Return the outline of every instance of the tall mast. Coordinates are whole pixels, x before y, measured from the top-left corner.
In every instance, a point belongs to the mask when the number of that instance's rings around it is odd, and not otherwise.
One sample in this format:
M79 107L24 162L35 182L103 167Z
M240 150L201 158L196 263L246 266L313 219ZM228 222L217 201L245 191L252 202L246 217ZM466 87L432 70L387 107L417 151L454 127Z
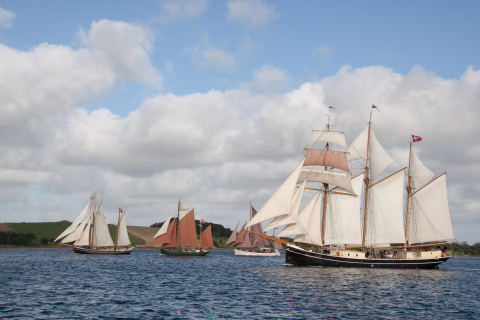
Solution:
M252 210L251 199L250 202L250 206L249 210L250 220L252 219ZM251 233L249 233L248 237L249 235L250 244L251 242ZM250 232L251 230L251 225L249 228Z
M121 218L120 215L120 209L119 211L119 216L117 226L116 238L115 243L115 250L118 249L118 238L120 223Z
M95 209L96 205L94 200L95 196L94 195L91 199L91 207L92 223L90 227L89 242L89 247L93 248L93 238L95 222Z
M410 202L412 189L411 186L411 174L410 176L411 168L411 164L412 146L413 142L412 139L412 135L410 135L410 147L409 162L408 173L408 177L407 188L406 186L408 196L407 197L407 208L406 219L405 238L405 246L407 246L408 238L408 232L409 214Z
M369 126L368 130L367 151L366 161L365 180L364 178L365 184L365 194L364 215L363 236L362 243L362 247L365 247L366 227L367 216L368 192L370 182L369 173L369 144L371 127L372 109L370 115Z
M203 219L200 219L200 236L199 247L199 251L201 248L201 243L202 229L202 225Z
M176 230L177 246L177 250L180 251L181 251L181 238L179 234L179 226L180 218L179 214L180 202L180 197L179 199L177 213L178 220L176 226Z
M328 191L328 184L324 183L324 197L322 225L321 235L322 245L324 244L325 227L326 215L326 211ZM327 126L327 131L329 132L330 112L330 106L329 109L328 119ZM327 142L326 147L326 151L330 150L329 149L329 145ZM327 166L325 166L325 171L327 171Z

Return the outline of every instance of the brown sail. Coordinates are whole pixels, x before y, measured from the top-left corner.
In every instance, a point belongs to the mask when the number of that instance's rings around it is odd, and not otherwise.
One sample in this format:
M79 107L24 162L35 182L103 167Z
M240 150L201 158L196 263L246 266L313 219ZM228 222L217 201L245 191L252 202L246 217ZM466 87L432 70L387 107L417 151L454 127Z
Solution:
M245 233L244 229L246 225L247 222L245 222L245 223L242 227L240 231L240 232L237 233L235 242L234 242L230 245L234 246L238 244L243 242L244 234Z
M177 220L175 219L173 222L173 226L171 236L168 244L164 244L164 247L175 248L177 247L176 228L177 224Z
M167 232L164 234L154 239L149 245L150 246L166 244L169 244L171 240L172 236L172 234L176 226L176 220L174 219L168 226Z
M203 248L214 247L213 242L211 230L211 225L210 225L202 231L201 238L201 247Z
M198 246L198 240L197 238L195 224L194 209L193 209L180 220L178 230L178 245L182 247L194 247Z
M333 151L324 150L316 149L307 149L306 153L306 157L305 161L303 165L306 166L325 166L337 168L345 171L350 172L347 161L345 152Z

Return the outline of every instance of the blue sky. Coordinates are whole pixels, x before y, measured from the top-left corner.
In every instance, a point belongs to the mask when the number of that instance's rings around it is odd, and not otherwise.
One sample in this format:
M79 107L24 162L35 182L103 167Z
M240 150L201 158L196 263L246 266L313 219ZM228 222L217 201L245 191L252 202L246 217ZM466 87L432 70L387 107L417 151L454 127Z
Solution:
M0 221L58 221L80 210L96 188L112 218L117 206L130 208L132 224L147 225L165 218L180 197L207 220L217 221L233 228L251 199L258 210L298 162L311 129L323 129L329 105L333 105L332 123L353 125L342 127L351 141L366 122L371 104L377 104L382 112L374 115L377 127L390 131L380 141L393 144L387 149L404 165L408 149L400 140L392 140L392 134L408 140L409 133L421 135L425 140L416 147L423 162L437 174L448 171L450 208L458 241L480 242L476 232L480 224L479 175L480 148L476 138L479 134L480 56L480 3L476 1L362 1L293 1L237 0L223 1L193 0L171 1L0 1L0 147L0 186L4 195L0 202Z
M383 65L405 75L417 64L443 78L454 79L462 75L469 65L478 66L480 47L478 31L480 27L480 5L474 1L455 2L449 1L421 1L392 2L376 1L352 2L333 1L278 1L268 4L275 15L262 24L253 25L229 18L227 2L206 2L206 10L193 17L172 17L163 8L165 1L145 1L141 3L125 1L87 1L79 2L51 1L0 1L2 8L15 12L16 16L12 27L1 29L1 43L25 52L40 43L61 44L76 47L80 45L75 35L80 27L88 30L92 22L104 19L141 24L151 29L156 39L151 57L152 63L163 74L164 82L162 89L142 87L135 83L124 82L114 88L115 94L95 101L86 108L96 108L107 104L119 114L124 116L145 97L154 95L160 91L181 94L238 88L242 82L252 82L254 71L267 64L286 70L292 77L288 90L306 81L333 75L345 64L355 68L376 65ZM202 67L195 63L189 50L201 45L222 50L232 55L235 63L233 67ZM250 49L244 48L248 40L251 44Z

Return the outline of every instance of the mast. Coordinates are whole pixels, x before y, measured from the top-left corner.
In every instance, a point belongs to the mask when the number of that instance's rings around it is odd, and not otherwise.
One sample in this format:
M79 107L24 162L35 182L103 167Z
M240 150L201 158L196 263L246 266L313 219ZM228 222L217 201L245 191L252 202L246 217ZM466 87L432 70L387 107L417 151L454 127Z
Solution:
M368 190L370 181L369 176L369 144L370 140L371 122L373 108L370 113L369 127L368 129L367 150L366 162L365 179L365 194L364 215L363 236L362 243L362 247L365 247L366 227L367 215L368 193Z
M199 247L199 251L201 248L201 243L202 229L203 219L200 219L200 236Z
M413 144L412 139L412 135L410 135L410 145L409 162L408 173L408 177L407 188L406 186L408 196L407 197L407 210L406 217L405 236L405 248L407 245L407 241L409 217L410 202L412 189L411 186L411 177L410 173L411 165L412 145Z
M249 209L250 221L252 218L252 210L251 199L250 201L250 205ZM251 244L251 233L249 233L249 238ZM251 225L249 228L250 232L251 230Z
M91 226L90 227L89 243L89 247L92 248L93 246L93 240L95 221L95 210L96 205L94 199L95 196L94 195L91 199L92 204L91 204L92 222Z
M176 229L177 247L177 251L181 251L181 239L179 233L179 226L180 218L179 214L180 204L180 197L179 199L177 213L178 213L177 218L178 216L178 221L176 225Z
M324 183L324 197L322 225L321 235L322 245L324 244L325 226L326 216L326 212L328 189L329 184ZM330 112L330 106L329 109L328 119L327 126L327 132L329 132ZM329 149L329 145L327 142L326 147L326 151L330 150ZM327 171L327 166L325 166L325 171Z
M118 248L118 238L120 223L121 218L120 215L120 208L119 210L119 216L117 226L116 237L114 249L115 248L116 251Z

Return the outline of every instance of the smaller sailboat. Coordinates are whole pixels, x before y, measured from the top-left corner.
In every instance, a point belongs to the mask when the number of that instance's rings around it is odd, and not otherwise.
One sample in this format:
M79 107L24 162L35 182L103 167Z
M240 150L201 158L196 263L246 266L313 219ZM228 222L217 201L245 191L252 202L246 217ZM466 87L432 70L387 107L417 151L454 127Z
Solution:
M86 205L84 209L71 225L56 238L54 242L62 239L59 244L72 247L75 253L86 254L111 254L115 255L126 254L130 254L133 247L130 242L128 235L126 224L126 213L119 209L119 218L117 228L116 239L114 243L109 232L106 218L104 214L102 202L96 207L99 200L97 192L91 198L91 203ZM90 205L90 210L87 209ZM120 216L123 212L123 216ZM68 243L74 243L71 245Z
M282 245L274 241L274 247L272 251L266 239L257 235L258 234L263 234L263 230L261 222L251 226L249 231L253 231L251 232L245 231L246 222L237 234L238 227L238 223L225 245L237 246L234 251L236 256L255 256L257 257L280 256L279 249L282 249ZM257 212L250 203L250 218L253 218Z
M190 210L179 198L178 208L171 213L155 236L153 241L147 247L160 249L162 255L175 256L205 256L210 252L204 249L207 248L214 248L210 225L202 231L202 227L205 222L201 219L200 238L200 242L197 238L195 223L194 209ZM175 211L177 211L178 217L171 220Z

